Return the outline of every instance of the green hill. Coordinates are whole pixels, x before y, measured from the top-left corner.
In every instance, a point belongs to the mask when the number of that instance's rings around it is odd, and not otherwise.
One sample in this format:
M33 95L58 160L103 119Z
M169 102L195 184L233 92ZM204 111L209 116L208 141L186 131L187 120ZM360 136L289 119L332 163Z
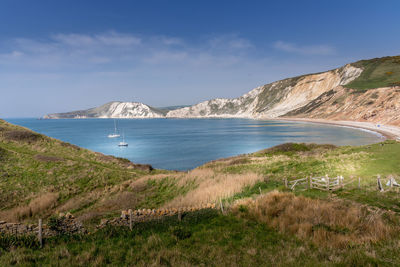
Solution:
M142 202L150 203L153 195L157 200L158 184L144 184L139 193L132 190L124 194L120 188L121 184L127 181L140 179L145 176L151 177L161 173L169 174L169 171L153 170L150 165L135 164L125 159L108 156L94 152L36 133L24 128L10 124L0 119L0 218L9 221L30 221L39 217L45 218L57 211L63 211L84 212L89 209L97 210L93 215L102 215L112 212L119 212L121 208L111 204L121 198L125 199L121 206L140 206ZM171 182L170 189L175 188ZM136 197L129 197L130 193ZM174 192L179 193L178 189Z
M368 60L363 60L350 64L363 69L363 71L359 77L345 86L348 88L363 90L384 87L388 87L396 85L400 87L400 56L393 56L389 57L376 58Z

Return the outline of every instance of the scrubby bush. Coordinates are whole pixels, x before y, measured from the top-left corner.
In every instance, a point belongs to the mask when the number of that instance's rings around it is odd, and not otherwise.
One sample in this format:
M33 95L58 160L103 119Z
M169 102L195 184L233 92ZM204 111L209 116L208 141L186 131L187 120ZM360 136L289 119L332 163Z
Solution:
M54 215L49 218L48 222L47 226L48 224L49 229L55 231L59 233L63 233L64 232L63 227L63 223L64 217L59 217L55 215Z
M13 141L23 141L31 143L39 140L43 137L41 135L30 131L24 130L11 130L13 131L8 131L4 132L4 135L5 139Z
M192 233L187 229L181 226L176 227L172 228L172 234L179 240L183 240L191 237Z

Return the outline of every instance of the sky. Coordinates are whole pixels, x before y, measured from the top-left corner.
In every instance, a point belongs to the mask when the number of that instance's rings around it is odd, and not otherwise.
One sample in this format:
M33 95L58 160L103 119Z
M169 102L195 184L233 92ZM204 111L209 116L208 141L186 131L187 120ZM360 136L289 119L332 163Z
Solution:
M49 113L62 112L91 108L112 101L135 101L158 107L177 105L188 105L214 98L230 98L237 97L258 86L289 77L333 69L358 60L400 54L400 1L337 0L333 1L253 1L217 0L185 1L163 0L129 1L119 0L111 1L95 0L91 1L59 0L2 0L0 4L0 117L39 117Z

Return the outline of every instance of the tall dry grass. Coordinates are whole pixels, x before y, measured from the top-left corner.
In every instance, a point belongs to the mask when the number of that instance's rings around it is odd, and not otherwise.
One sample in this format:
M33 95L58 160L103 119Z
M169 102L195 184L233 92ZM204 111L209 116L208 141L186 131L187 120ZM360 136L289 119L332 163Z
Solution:
M18 221L22 220L26 218L32 217L45 211L56 206L59 197L59 193L48 192L43 194L32 200L31 200L29 204L25 206L20 206L0 213L0 218L7 221Z
M300 238L305 239L310 239L316 244L328 247L339 248L344 248L354 244L359 244L371 242L376 242L388 238L395 229L382 217L382 212L369 210L359 205L342 201L325 201L307 198L302 196L296 196L291 193L285 193L274 191L254 199L243 199L236 202L232 207L232 212L238 215L252 218L265 223L284 233L294 234Z
M244 187L253 185L257 182L262 180L261 176L255 173L239 174L231 174L215 173L212 169L203 168L199 169L196 169L190 172L186 175L180 178L178 183L182 185L193 182L196 184L196 188L190 191L185 195L177 197L165 205L167 207L197 206L202 204L215 202L219 199L233 196L234 194L242 191Z

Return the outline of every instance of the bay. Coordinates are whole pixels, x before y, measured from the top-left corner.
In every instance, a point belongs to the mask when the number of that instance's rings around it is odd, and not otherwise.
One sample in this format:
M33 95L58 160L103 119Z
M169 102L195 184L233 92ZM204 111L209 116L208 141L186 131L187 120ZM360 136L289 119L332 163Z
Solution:
M114 119L79 119L39 120L32 118L13 118L6 121L29 128L39 133L95 151L114 156L126 158L136 163L150 164L156 168L174 170L189 170L215 159L253 152L287 142L327 143L337 145L364 145L378 142L382 139L379 134L351 128L302 122L270 121L243 119L117 119L118 131L124 134L128 147L119 147L118 143L123 139L119 138L110 139L106 136L114 131Z

